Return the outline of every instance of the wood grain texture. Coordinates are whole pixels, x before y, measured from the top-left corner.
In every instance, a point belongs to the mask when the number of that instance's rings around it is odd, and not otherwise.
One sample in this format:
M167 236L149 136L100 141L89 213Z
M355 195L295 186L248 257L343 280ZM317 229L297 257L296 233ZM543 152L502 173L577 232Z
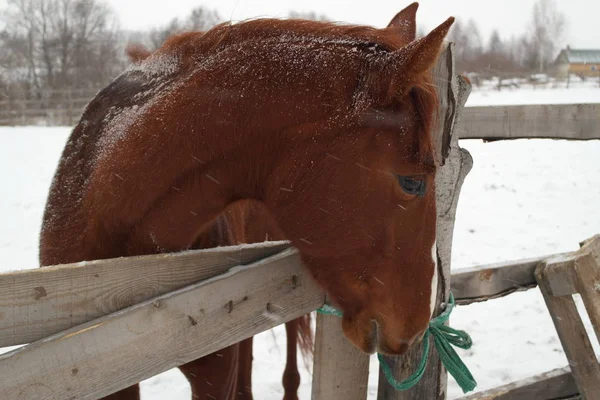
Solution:
M510 400L565 399L579 396L579 391L569 367L564 367L518 381L507 384L499 387L460 398L459 400Z
M359 350L348 341L343 333L340 318L328 315L317 314L317 322L313 370L312 395L312 400L366 400L367 396L370 356Z
M265 244L236 246L168 254L112 259L18 271L0 274L0 347L29 343L133 305L137 303L223 273L233 266L247 264L289 248L288 242L274 242Z
M454 65L453 44L449 44L440 56L434 72L439 100L439 106L437 118L437 128L433 134L444 162L438 170L436 177L437 228L436 236L437 244L439 284L435 315L441 312L441 303L447 301L450 289L450 263L455 214L460 192L464 179L472 167L473 161L469 153L458 146L458 134L456 128L462 110L472 88L464 79L457 77ZM379 378L378 400L431 399L445 399L447 388L447 374L440 361L436 351L430 351L428 359L427 370L419 383L409 390L400 392L391 387L380 369ZM422 354L422 345L417 345L410 349L404 357L386 357L397 379L403 380L415 371Z
M161 255L113 259L72 265L68 265L0 274L0 347L27 343L54 334L147 299L183 287L224 272L232 266L248 263L273 254L289 246L288 242L268 243L263 246L249 245ZM505 295L537 284L533 275L535 266L549 256L488 265L458 270L452 274L452 290L459 304L467 304Z
M536 287L537 283L534 273L536 268L540 262L558 256L562 257L567 254L558 254L498 263L490 264L469 268L460 269L453 272L451 276L451 285L457 304L462 305L485 301L496 298L503 297L515 292L527 290Z
M576 260L579 256L577 252L551 257L544 261L544 275L547 282L547 289L549 294L559 297L564 296L568 296L577 293L577 290L575 286L574 265Z
M580 392L584 399L598 399L600 395L600 366L598 362L572 296L554 296L550 291L550 283L545 273L547 265L545 261L537 268L535 273L540 289L549 311L566 355L574 377Z
M574 266L575 272L575 286L580 294L593 327L596 337L600 342L600 234L584 243L580 251L581 255L575 262Z
M248 266L240 267L216 277L143 302L0 356L0 384L3 399L28 400L97 399L167 370L211 353L280 324L301 316L321 306L324 302L324 294L303 269L297 250L291 249Z
M554 104L550 105L487 106L483 107L466 107L460 123L460 139L490 139L547 138L559 139L580 140L600 139L600 104Z

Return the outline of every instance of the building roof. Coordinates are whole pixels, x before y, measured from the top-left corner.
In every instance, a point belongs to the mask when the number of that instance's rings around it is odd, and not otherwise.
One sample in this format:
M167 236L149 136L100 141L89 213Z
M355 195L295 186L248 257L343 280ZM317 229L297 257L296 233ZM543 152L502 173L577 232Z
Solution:
M600 49L572 49L568 48L565 50L563 50L559 56L565 56L568 63L587 64L596 64L600 63Z

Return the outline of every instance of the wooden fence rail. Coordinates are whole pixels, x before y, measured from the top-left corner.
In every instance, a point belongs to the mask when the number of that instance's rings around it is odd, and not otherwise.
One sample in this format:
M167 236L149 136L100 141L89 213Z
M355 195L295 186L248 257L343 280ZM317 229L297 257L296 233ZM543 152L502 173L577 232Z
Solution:
M4 273L0 274L0 347L29 343L149 299L221 274L235 266L248 264L275 254L289 247L288 242L273 242L266 245L250 245L219 248L178 253L103 260Z
M0 347L30 343L150 299L222 274L235 267L260 261L278 253L279 259L289 258L291 263L296 257L295 253L288 253L286 257L279 253L291 248L289 242L265 242L265 243L147 256L112 259L0 273ZM455 270L451 277L451 289L459 306L504 296L517 291L527 290L537 285L534 274L537 265L552 256L539 257ZM568 253L558 255L567 257Z
M4 399L50 400L55 399L97 399L170 369L214 352L283 323L299 317L323 305L325 298L324 292L316 285L302 266L296 249L288 249L280 253L250 265L236 268L227 273L154 298L56 334L0 356L0 385Z
M530 138L542 138L580 140L600 139L600 103L586 104L531 105L471 107L465 108L459 127L460 139L483 139L492 140Z
M575 398L579 398L579 391L569 367L567 366L530 377L495 388L460 398L459 400L538 400L559 399L565 400Z

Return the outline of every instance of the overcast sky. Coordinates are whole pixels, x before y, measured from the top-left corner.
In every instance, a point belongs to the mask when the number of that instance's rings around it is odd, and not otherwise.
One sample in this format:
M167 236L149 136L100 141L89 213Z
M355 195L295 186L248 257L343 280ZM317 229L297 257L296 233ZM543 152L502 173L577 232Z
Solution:
M387 24L394 14L410 2L391 0L202 0L107 0L118 14L123 28L128 29L143 29L167 23L172 17L184 17L192 7L202 4L217 9L223 18L236 21L248 18L269 16L280 17L287 16L289 10L306 11L315 11L326 15L332 20L371 25L381 27ZM418 22L430 30L451 15L465 20L472 18L477 22L486 40L492 29L498 28L504 38L523 33L527 28L535 0L421 0L418 16ZM586 48L600 48L600 31L598 27L600 20L600 0L557 0L558 7L567 17L568 26L565 41L573 47Z
M258 17L286 17L290 10L303 11L314 11L336 21L364 24L380 27L385 26L397 11L409 4L412 0L225 0L100 0L108 2L118 16L123 29L134 30L156 27L167 23L174 17L185 17L194 6L202 5L217 9L223 18L235 21ZM428 29L432 29L451 15L466 20L473 18L477 23L486 41L492 29L497 28L505 39L525 32L531 17L534 0L421 0L418 16L419 24ZM556 0L558 7L567 17L567 30L563 44L569 44L576 48L600 48L600 0ZM6 4L8 0L0 0L0 11Z

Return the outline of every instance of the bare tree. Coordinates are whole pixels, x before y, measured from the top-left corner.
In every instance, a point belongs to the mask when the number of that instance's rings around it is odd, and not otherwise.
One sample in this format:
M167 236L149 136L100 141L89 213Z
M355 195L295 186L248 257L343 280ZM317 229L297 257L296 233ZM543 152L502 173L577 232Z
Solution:
M465 56L468 51L469 45L469 38L466 34L463 21L457 18L454 23L447 37L447 40L455 43L455 54L456 66L457 70L462 72L468 70L468 62Z
M0 37L4 50L3 58L8 58L13 69L26 70L29 83L39 91L43 89L62 89L70 87L96 87L106 83L122 69L118 48L118 26L112 13L106 5L96 0L7 0L8 7L5 11L5 28Z
M149 38L151 46L154 49L158 48L171 36L184 30L183 26L178 18L173 18L168 24L161 27L152 29L149 33Z
M464 72L468 71L473 61L472 53L473 53L471 38L466 29L466 27L463 21L457 18L451 29L448 36L448 40L455 43L455 49L456 67L459 71Z
M504 44L501 39L499 33L497 29L494 29L491 34L487 50L489 54L499 55L503 54L505 50Z
M205 31L222 22L222 19L217 10L211 10L205 7L200 6L193 9L188 17L187 22L186 29L198 31Z
M544 72L549 63L552 61L556 51L560 44L566 29L566 22L565 15L558 10L555 0L539 0L534 4L532 18L532 26L528 41L530 53L528 59L535 60L539 68L539 72Z
M297 19L302 19L318 21L329 21L329 19L326 15L322 14L318 14L314 11L302 12L292 10L288 13L288 17L290 18Z
M204 31L208 30L219 23L223 21L217 10L212 10L203 6L193 8L187 18L181 21L177 18L172 19L169 23L162 27L151 30L149 34L149 39L151 47L155 49L159 47L164 43L166 39L175 34L187 31Z
M449 40L455 42L456 62L458 70L462 72L472 72L478 68L478 61L483 51L482 40L478 27L474 20L469 19L466 24L461 20L457 19L454 24L449 34Z

